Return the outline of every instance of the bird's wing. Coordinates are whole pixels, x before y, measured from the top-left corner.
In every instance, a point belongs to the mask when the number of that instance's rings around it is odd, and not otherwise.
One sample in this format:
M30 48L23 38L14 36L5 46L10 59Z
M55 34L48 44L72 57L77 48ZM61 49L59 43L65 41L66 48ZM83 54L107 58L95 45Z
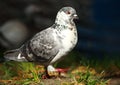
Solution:
M58 43L57 43L55 34L54 29L47 29L43 31L42 31L34 36L31 40L30 42L30 46L32 51L36 56L37 54L36 58L36 61L43 62L51 61L57 54L59 51Z

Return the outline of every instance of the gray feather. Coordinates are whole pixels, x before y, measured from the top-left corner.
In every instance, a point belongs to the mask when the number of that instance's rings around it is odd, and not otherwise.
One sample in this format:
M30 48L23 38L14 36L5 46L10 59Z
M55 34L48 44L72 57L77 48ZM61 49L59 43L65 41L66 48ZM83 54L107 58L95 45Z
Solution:
M22 54L20 50L21 49L14 49L16 50L11 50L4 53L4 58L8 61L12 60L17 61L27 61L23 55L22 57Z

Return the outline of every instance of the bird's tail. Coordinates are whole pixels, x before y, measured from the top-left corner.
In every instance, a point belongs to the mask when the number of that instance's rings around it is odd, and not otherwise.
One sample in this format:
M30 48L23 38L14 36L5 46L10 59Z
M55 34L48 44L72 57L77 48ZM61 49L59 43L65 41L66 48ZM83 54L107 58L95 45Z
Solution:
M11 61L9 60L17 61L21 61L22 57L21 59L22 55L21 57L21 51L18 49L14 49L16 50L11 50L4 53L4 57L6 61Z

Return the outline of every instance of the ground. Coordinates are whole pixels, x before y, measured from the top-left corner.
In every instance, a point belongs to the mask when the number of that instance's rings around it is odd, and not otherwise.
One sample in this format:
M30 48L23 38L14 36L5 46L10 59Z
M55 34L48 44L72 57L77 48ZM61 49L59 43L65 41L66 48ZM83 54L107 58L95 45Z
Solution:
M69 61L67 57L66 57L65 61L64 61L54 64L54 67L58 68L63 67L61 68L66 68L70 69L66 72L59 75L57 74L60 74L56 72L50 73L51 76L55 76L49 79L45 79L44 76L45 71L43 66L40 65L35 63L21 62L13 62L13 61L1 63L0 66L0 85L120 85L120 64L119 59L114 60L116 59L115 58L110 60L108 60L109 57L105 59L100 60L95 57L89 59L85 59L85 57L81 58L82 55L77 54L79 53L69 54ZM80 59L78 59L79 57L80 55Z

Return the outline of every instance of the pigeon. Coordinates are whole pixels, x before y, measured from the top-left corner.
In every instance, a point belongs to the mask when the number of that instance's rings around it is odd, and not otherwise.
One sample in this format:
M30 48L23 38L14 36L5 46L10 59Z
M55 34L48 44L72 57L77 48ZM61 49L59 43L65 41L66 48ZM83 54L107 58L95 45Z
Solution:
M61 59L62 57L66 55L74 48L76 44L78 39L77 30L76 26L73 20L76 19L78 19L78 17L74 8L70 7L62 7L58 12L55 21L55 23L51 26L41 31L32 37L32 38L19 48L14 50L12 50L5 52L4 57L7 60L19 61L34 62L38 62L40 64L45 66L48 73L49 70L50 72L55 71L55 68L51 65L53 64L57 61Z

